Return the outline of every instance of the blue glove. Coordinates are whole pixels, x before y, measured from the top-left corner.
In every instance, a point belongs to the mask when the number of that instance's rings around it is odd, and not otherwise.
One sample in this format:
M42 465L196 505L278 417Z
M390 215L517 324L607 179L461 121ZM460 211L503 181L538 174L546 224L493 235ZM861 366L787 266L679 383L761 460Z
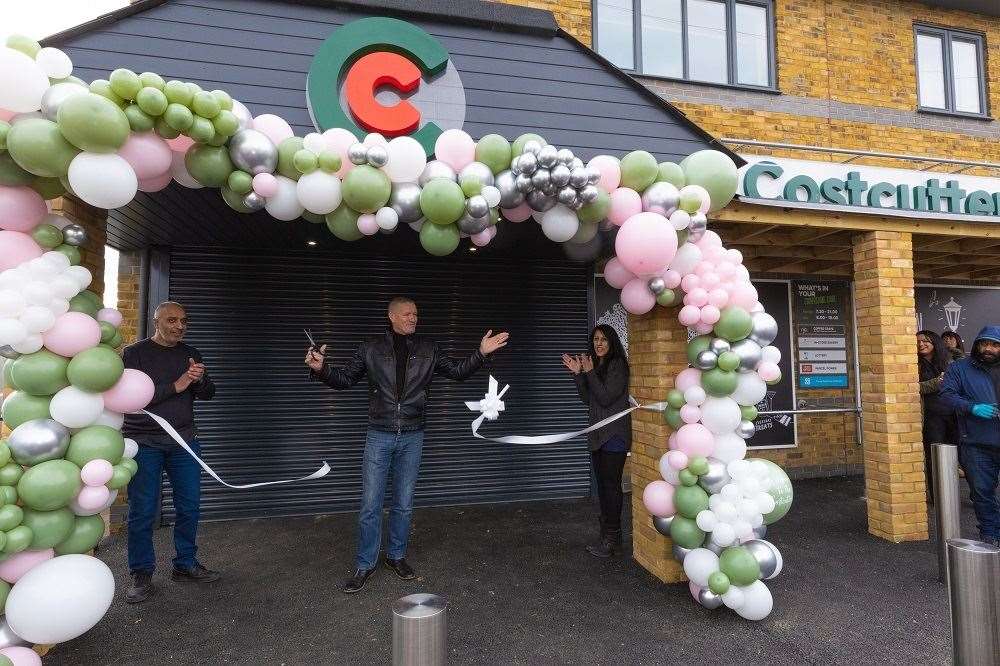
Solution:
M998 412L997 406L990 404L980 403L972 406L971 413L978 418L987 419L993 418L997 416Z

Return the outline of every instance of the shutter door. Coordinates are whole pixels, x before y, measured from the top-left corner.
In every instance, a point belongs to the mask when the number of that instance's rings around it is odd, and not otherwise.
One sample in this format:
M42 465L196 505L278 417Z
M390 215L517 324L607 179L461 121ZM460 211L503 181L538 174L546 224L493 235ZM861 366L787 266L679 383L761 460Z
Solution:
M199 349L218 388L215 400L198 403L196 414L205 461L231 484L301 477L328 460L333 471L319 481L246 490L229 490L202 474L202 516L207 519L283 516L357 510L361 488L361 463L367 418L366 380L346 391L334 391L308 379L303 359L307 344L302 328L309 328L318 342L328 344L328 356L340 366L365 336L385 332L387 301L399 293L415 299L419 310L418 333L438 340L445 352L458 357L472 353L486 329L511 331L511 343L492 360L492 364L462 384L437 376L431 387L422 465L414 501L419 506L579 497L589 492L589 460L584 439L547 446L508 446L474 439L469 426L475 415L463 403L483 396L490 373L510 386L501 420L484 425L484 434L543 434L586 427L586 412L560 359L562 352L584 352L588 332L587 269L558 260L512 260L468 256L456 258L359 256L346 254L260 254L179 249L171 253L170 296L187 307L189 322L187 341ZM171 492L164 484L164 517L172 521Z

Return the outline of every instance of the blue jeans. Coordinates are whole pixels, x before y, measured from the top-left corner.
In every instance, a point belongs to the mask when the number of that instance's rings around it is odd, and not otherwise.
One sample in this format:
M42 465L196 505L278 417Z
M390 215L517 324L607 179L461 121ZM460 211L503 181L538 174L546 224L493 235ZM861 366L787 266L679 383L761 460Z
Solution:
M366 570L376 567L381 543L382 513L388 475L391 468L393 478L392 503L389 518L389 533L387 558L400 559L405 556L410 527L414 492L420 465L424 435L423 430L398 434L369 429L367 433L363 461L363 480L362 499L359 517L359 530L356 568Z
M997 498L998 475L1000 475L1000 447L982 446L967 444L960 447L962 463L971 492L970 494L978 521L981 538L986 541L1000 538L1000 505Z
M188 453L178 446L165 450L146 445L139 440L138 452L135 457L139 469L128 485L128 522L127 545L129 570L133 573L141 571L152 573L156 566L152 534L160 502L161 476L166 471L172 489L176 518L173 532L176 554L173 563L175 568L192 568L196 563L196 540L200 509L200 466ZM200 455L200 445L196 439L188 443L194 451Z

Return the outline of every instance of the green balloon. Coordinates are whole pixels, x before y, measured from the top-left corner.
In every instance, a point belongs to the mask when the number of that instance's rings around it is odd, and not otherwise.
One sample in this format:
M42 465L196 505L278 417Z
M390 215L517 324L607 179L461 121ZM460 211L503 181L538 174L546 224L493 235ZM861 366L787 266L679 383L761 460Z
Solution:
M20 121L14 125L8 135L7 141L9 154L21 168L37 176L50 177L58 177L66 175L73 159L80 152L63 136L57 123L41 118L31 118ZM82 94L69 99L85 97Z
M107 344L113 349L117 349L123 345L123 339L120 332L116 332L114 336Z
M230 174L234 169L228 150L223 147L216 147L204 145L194 145L189 148L185 156L185 165L191 176L207 187L221 187L226 184Z
M718 336L733 342L746 338L752 332L752 319L750 314L745 310L737 306L730 306L723 309L719 320L714 327L714 333Z
M684 424L678 409L668 408L663 412L665 421L671 429L676 430L680 429Z
M697 476L685 468L679 472L678 476L682 485L681 487L692 487L696 485L698 481Z
M185 133L196 142L201 143L209 143L215 136L215 129L211 120L198 115L194 115L191 125ZM215 147L221 146L221 143L216 143Z
M55 178L35 177L30 185L30 187L46 200L54 199L66 194L68 190L62 183L60 178Z
M129 469L121 465L115 465L113 468L113 474L111 480L105 485L112 490L117 490L126 486L130 481L132 477L132 474Z
M82 468L86 463L96 459L104 459L109 461L115 466L122 458L125 446L121 432L108 426L94 425L82 429L72 436L65 458L77 466Z
M306 149L301 149L294 154L293 159L293 166L302 174L307 174L315 171L318 167L318 158L316 154Z
M705 532L698 527L694 520L681 515L675 515L671 523L670 530L670 535L674 543L684 548L693 549L701 546L704 542L705 536Z
M179 132L186 132L191 128L194 121L194 115L188 107L177 103L169 103L163 114L162 120L171 128Z
M64 508L48 511L37 511L29 508L24 511L23 524L32 530L33 538L29 550L41 550L53 547L68 537L73 528L75 516L68 508Z
M659 306L668 307L675 305L679 300L675 291L671 289L665 289L656 296L656 301Z
M16 487L12 485L0 485L0 498L2 498L4 505L13 505L18 501L18 497Z
M108 390L116 384L123 374L124 366L122 359L112 350L100 347L95 347L78 353L68 364L67 377L72 385L85 391L94 392L103 392Z
M4 121L0 121L0 151L6 151L6 138L11 126L10 124Z
M497 174L510 168L512 154L510 142L504 137L498 134L489 134L480 138L476 145L475 160L488 165L493 173Z
M725 548L720 556L720 570L728 577L732 584L743 586L749 585L759 579L761 574L759 564L747 548L739 546Z
M716 397L723 397L728 396L735 391L738 383L738 375L736 372L723 370L717 367L702 373L701 378L701 384L707 394Z
M7 504L0 508L0 531L5 532L9 531L22 523L24 514L23 509L15 504Z
M53 249L63 243L63 232L58 228L49 224L42 224L34 228L31 233L32 238L41 246L48 249Z
M81 252L77 246L63 244L54 249L56 251L62 253L70 260L71 265L79 265L82 260Z
M581 207L577 213L581 223L599 223L605 219L610 209L610 195L602 189L598 189L598 197L592 202Z
M458 246L461 240L459 231L456 225L429 224L425 223L421 228L419 235L421 245L428 253L437 256L445 256L452 253Z
M80 292L80 295L90 300L95 306L99 308L103 308L103 298L95 292L89 289Z
M34 60L41 49L41 45L36 41L24 35L13 34L9 36L6 41L6 47L22 52L30 58Z
M319 156L319 167L326 172L331 173L339 171L342 166L342 160L339 155L332 151L323 151Z
M357 221L360 214L356 211L352 210L346 203L342 203L337 209L325 216L326 225L333 235L342 240L347 241L357 241L365 235L358 229Z
M179 137L181 132L172 127L166 122L165 118L161 116L162 117L156 119L154 126L156 133L162 138L169 140Z
M65 100L59 108L57 116L59 129L68 141L81 150L99 153L111 153L117 151L125 143L130 133L130 124L122 109L106 98L92 93L71 96Z
M524 151L524 145L529 141L533 140L544 146L548 142L541 136L534 133L525 133L515 139L512 145L512 157L522 154ZM509 162L507 166L509 167Z
M12 430L23 423L35 419L45 419L50 418L49 411L49 404L52 396L35 396L22 391L16 391L7 396L0 407L0 416L8 428Z
M727 351L719 355L717 364L720 369L727 371L736 371L740 364L740 358L735 352Z
M483 186L482 182L477 178L468 176L459 183L465 197L471 197L481 193Z
M0 468L0 484L12 487L18 483L24 472L24 468L15 462L8 462L7 464Z
M687 343L686 351L689 364L693 366L696 364L697 358L700 353L709 349L712 338L710 335L702 335L694 338Z
M233 99L226 91L217 89L211 91L212 95L215 96L220 108L224 111L231 111L233 107Z
M639 150L628 153L621 161L621 186L641 192L655 181L659 173L657 163L653 155L648 152Z
M8 441L5 439L0 441L0 467L4 466L10 462L12 457L12 453L9 447ZM2 496L0 498L0 507L4 504Z
M217 135L230 137L236 133L239 129L239 120L232 111L223 109L216 117L211 119Z
M160 90L154 87L147 86L142 88L137 94L135 102L139 109L150 117L157 117L163 115L168 108L169 102L165 94Z
M768 473L765 478L765 490L775 501L775 509L764 516L764 524L769 525L779 520L787 514L792 504L794 492L790 479L781 467L769 460L759 459L768 466ZM758 459L748 459L753 463Z
M85 554L94 549L104 535L105 525L103 518L99 515L77 517L68 535L54 547L56 555L77 554Z
M687 518L694 519L697 517L698 513L709 508L709 496L707 492L699 486L695 485L684 485L677 487L674 496L674 503L679 514ZM689 470L682 470L684 472Z
M27 550L32 540L33 536L30 528L21 524L6 533L6 540L1 554L8 556Z
M69 360L44 348L40 351L30 354L26 354L11 362L11 377L20 390L35 396L51 396L70 384L67 375Z
M351 170L344 179L342 185L343 201L351 208L361 213L374 213L388 202L391 192L391 183L387 175L382 171L368 165L360 165ZM452 183L457 188L457 184Z
M9 592L10 588L9 584L4 581L2 585L6 587L6 592L0 592L0 606L1 608L6 601L6 597ZM14 666L13 662L10 658L5 655L0 654L0 666Z
M683 392L678 389L671 389L667 396L667 402L671 408L678 410L686 403Z
M199 91L194 95L191 106L192 110L198 115L210 120L214 118L220 113L221 109L218 99L210 92L206 91Z
M697 456L690 460L687 468L695 475L700 476L707 474L709 470L709 464L707 459L703 456Z
M716 571L709 575L708 580L709 589L714 593L718 595L724 595L729 589L731 584L728 576L724 573L720 571Z
M304 147L304 139L301 137L294 136L286 139L281 142L278 147L278 161L276 169L277 173L293 180L298 180L301 175L294 165L294 157L296 153Z
M229 188L237 194L245 195L252 190L252 176L247 172L236 170L229 175L227 183Z
M217 147L226 145L230 137L214 132L213 136L205 142L208 145ZM214 121L213 124L214 127Z
M316 224L324 224L326 219L324 215L316 214L309 211L303 211L302 218L311 223Z
M754 406L741 406L741 420L754 421L758 416L758 409Z
M100 308L95 306L93 302L82 294L78 294L69 300L70 306L70 311L84 313L94 317Z
M76 495L82 484L80 477L80 467L69 460L51 460L29 467L17 483L18 496L25 507L41 511L51 511L66 506Z
M465 212L465 196L461 188L457 183L445 178L434 178L426 184L420 194L420 207L427 220L438 225L451 225L462 217Z
M162 90L165 86L165 81L161 76L153 72L144 72L139 75L139 81L143 87L151 87L158 90Z
M134 72L127 69L121 68L113 71L109 78L111 90L117 95L123 99L134 100L141 89L143 85L138 75Z
M245 214L253 212L251 208L244 203L245 194L240 194L234 191L227 186L223 186L220 190L220 194L227 205L237 212Z
M678 207L690 214L696 213L700 208L702 204L702 200L696 191L686 190L680 193Z
M0 185L15 187L20 186L29 186L34 182L35 176L22 168L12 157L9 152L0 151Z
M721 210L734 198L738 184L738 169L732 159L720 151L712 150L703 150L694 153L683 160L682 165L686 180L688 185L699 185L707 190L711 199L711 211Z
M164 86L163 91L167 98L169 103L174 104L178 104L187 107L192 103L193 97L191 90L184 81L170 80Z
M102 79L92 81L89 87L91 93L99 95L108 99L121 108L126 106L128 102L114 91L109 81Z
M116 327L108 322L102 320L99 324L101 331L101 342L105 344L109 343L112 338L116 335L118 331Z
M3 369L3 388L5 389L9 388L13 390L17 390L17 388L10 376L10 369L12 364L9 362L0 363Z
M130 474L134 476L138 469L138 463L134 459L128 458L123 458L119 464L119 466L127 470Z
M680 165L673 162L663 162L658 165L658 173L656 179L657 182L669 182L679 189L683 188L687 184L684 172Z

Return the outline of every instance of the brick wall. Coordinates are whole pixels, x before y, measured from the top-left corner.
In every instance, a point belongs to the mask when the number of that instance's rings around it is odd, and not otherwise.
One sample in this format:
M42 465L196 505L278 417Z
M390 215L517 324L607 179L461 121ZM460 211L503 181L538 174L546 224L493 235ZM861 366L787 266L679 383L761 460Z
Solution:
M560 28L571 34L584 43L590 46L592 29L591 18L591 0L492 0L508 4L545 10L552 12Z
M139 331L140 302L139 290L141 267L141 256L139 252L121 252L119 256L118 277L118 300L117 309L123 314L123 323L119 329L125 344L129 344L137 340Z

